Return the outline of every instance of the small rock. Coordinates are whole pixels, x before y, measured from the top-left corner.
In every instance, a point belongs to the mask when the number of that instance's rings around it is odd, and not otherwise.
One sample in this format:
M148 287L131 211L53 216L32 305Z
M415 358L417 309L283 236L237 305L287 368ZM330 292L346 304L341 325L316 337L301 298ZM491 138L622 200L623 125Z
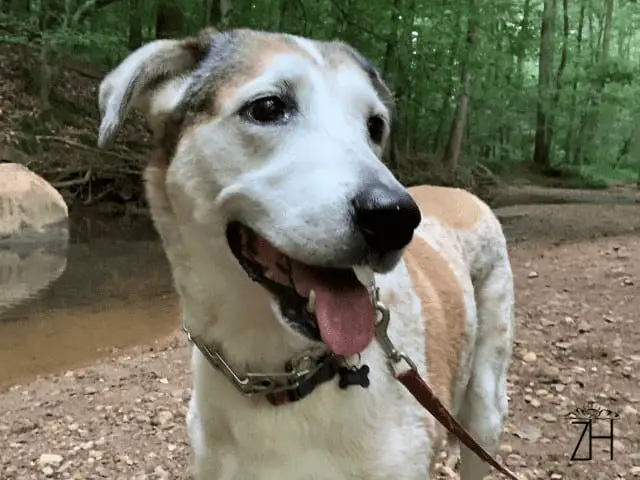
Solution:
M506 455L508 455L512 453L513 451L513 447L510 445L505 444L500 447L500 452Z
M633 466L629 471L630 475L634 477L640 477L640 466Z
M42 468L42 472L46 477L50 477L53 476L54 472L54 471L50 466L46 466Z
M539 277L539 273L535 271L531 271L528 275L528 276L529 279L533 279Z
M579 333L585 333L591 331L592 329L591 325L586 322L580 322L578 325L578 329Z
M539 408L541 406L541 402L538 399L534 398L533 398L530 403L534 408Z
M553 473L550 475L550 479L553 480L561 480L563 478L562 474L557 473Z
M173 419L173 415L170 411L163 410L158 413L157 417L160 424L160 425L164 425L171 421Z
M532 426L526 426L514 433L520 438L532 442L539 440L542 434L539 428Z
M529 351L531 352L527 352L523 357L523 361L527 363L532 363L536 361L537 359L537 355L533 352Z
M63 460L62 456L57 454L53 454L47 453L48 454L43 454L39 457L38 461L38 465L41 467L52 465L57 466L61 464Z
M549 413L543 413L541 417L543 420L549 423L552 423L557 421L557 417Z
M154 470L154 474L155 474L157 479L162 480L168 480L170 477L169 473L160 466L156 466Z
M623 415L628 416L637 415L639 411L630 405L626 405L623 409L622 411Z

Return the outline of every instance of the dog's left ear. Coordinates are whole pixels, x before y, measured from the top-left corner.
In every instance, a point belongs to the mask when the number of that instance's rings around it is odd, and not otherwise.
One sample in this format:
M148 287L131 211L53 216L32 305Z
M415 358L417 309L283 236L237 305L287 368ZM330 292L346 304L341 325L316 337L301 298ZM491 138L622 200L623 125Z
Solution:
M347 44L343 43L342 46L366 73L377 92L380 98L387 108L389 112L390 124L390 133L383 152L383 159L386 164L390 166L396 166L397 158L397 152L395 142L395 133L397 117L396 104L393 94L383 79L379 71L372 62L354 48Z

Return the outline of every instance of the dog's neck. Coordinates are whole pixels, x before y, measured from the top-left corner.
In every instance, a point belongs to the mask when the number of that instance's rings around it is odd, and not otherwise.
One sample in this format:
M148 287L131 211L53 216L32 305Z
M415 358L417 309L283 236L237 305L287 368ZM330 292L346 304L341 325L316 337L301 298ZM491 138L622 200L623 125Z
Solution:
M280 323L274 312L271 297L261 286L250 280L230 252L224 235L206 237L195 229L182 229L182 244L178 247L175 243L170 247L165 240L165 245L180 298L182 314L190 332L198 337L210 348L214 348L225 356L226 360L239 369L250 368L253 372L282 370L289 359L311 349L314 344L296 334Z

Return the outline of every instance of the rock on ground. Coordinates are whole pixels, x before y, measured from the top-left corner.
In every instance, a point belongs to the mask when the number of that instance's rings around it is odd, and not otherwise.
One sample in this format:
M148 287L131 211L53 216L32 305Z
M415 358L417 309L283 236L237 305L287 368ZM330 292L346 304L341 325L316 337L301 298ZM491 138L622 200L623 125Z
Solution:
M35 237L35 239L64 238L68 237L68 208L62 196L54 187L39 176L24 166L13 163L2 163L0 167L0 240L7 241L12 241L27 237Z

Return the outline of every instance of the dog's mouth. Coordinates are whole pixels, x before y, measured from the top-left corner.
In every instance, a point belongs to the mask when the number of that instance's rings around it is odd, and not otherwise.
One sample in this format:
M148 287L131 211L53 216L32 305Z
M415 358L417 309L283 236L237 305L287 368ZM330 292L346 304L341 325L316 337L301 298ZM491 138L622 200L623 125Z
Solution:
M240 264L251 279L259 283L274 296L278 303L282 314L293 328L309 338L323 341L331 351L338 355L349 356L359 353L367 347L374 337L375 313L369 290L358 279L352 268L333 268L313 266L297 261L277 249L267 240L249 228L237 222L233 222L227 226L227 240L231 250Z

